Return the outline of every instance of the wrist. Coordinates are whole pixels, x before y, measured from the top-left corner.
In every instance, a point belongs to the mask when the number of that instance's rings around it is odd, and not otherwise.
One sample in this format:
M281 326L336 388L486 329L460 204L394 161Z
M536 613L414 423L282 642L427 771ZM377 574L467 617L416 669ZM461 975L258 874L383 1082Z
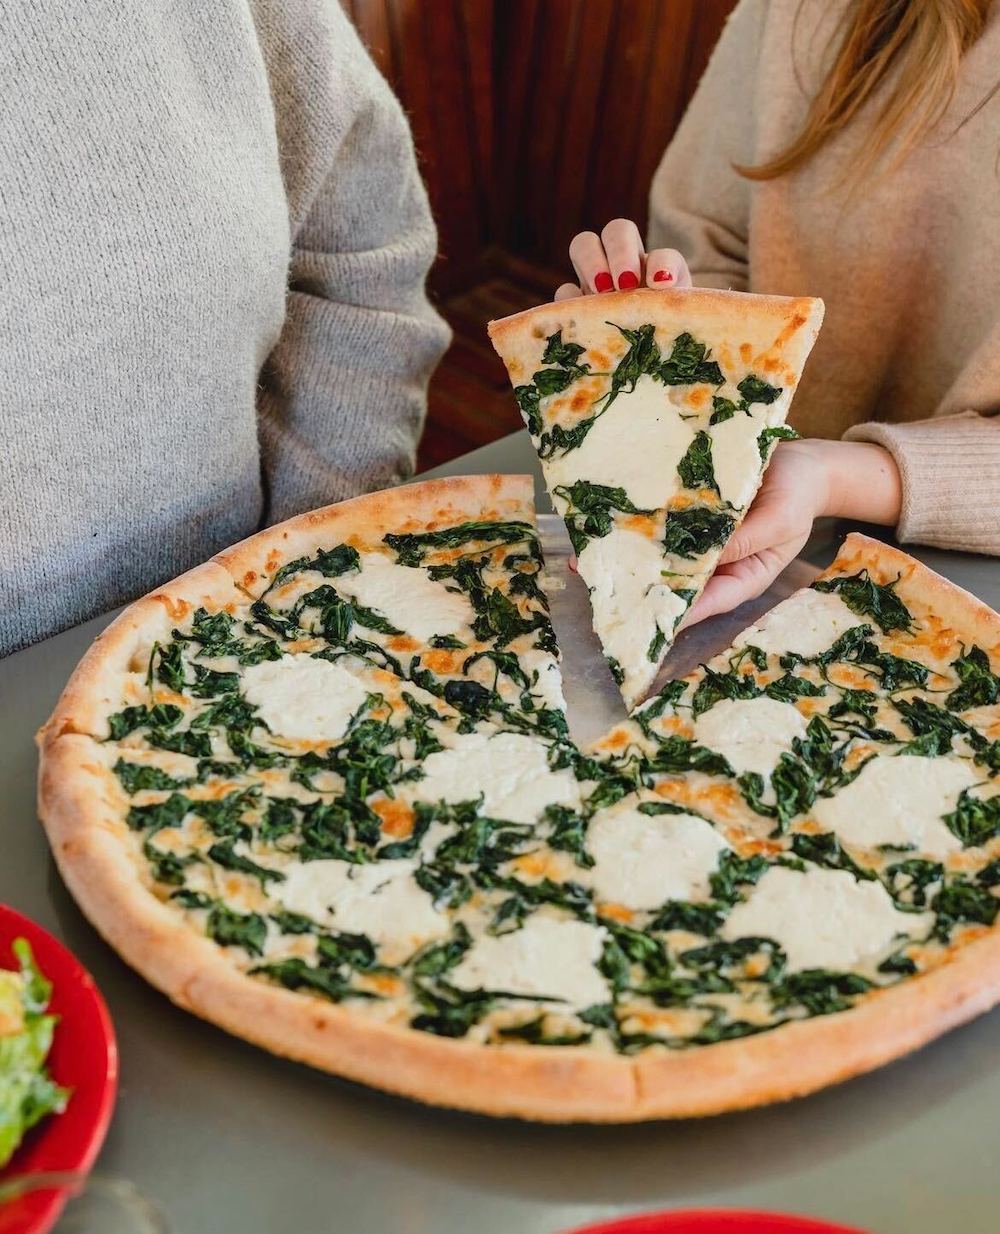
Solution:
M795 444L805 448L815 471L815 516L831 516L888 526L896 525L900 517L902 498L902 484L898 468L892 454L883 447L874 443L832 440L809 439Z

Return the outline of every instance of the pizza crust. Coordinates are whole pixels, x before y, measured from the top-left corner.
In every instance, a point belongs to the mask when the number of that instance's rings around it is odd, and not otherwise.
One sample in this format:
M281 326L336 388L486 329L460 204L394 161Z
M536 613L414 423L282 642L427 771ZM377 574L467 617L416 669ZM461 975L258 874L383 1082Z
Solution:
M245 597L234 584L231 576L215 562L210 561L196 567L131 604L98 636L75 669L52 714L35 736L41 748L64 733L86 733L102 739L108 736L107 716L120 708L125 680L131 673L145 673L154 642L169 637L172 628L199 606L215 612L245 603Z
M424 481L363 496L308 512L261 532L216 555L213 561L225 569L243 592L255 599L266 589L270 577L286 563L298 557L315 553L319 545L346 542L362 547L377 548L385 534L426 531L480 519L522 521L534 526L533 483L531 476L493 474Z

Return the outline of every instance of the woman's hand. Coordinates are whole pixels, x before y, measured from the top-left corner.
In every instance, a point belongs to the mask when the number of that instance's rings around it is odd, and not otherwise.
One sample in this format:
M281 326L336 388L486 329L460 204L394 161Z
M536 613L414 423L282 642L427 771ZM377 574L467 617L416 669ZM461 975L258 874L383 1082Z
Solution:
M816 517L827 515L892 526L900 519L901 483L896 463L887 450L872 443L814 440L778 443L764 477L764 481L744 521L727 544L716 571L682 624L688 625L733 608L761 594L804 546Z
M657 249L646 255L638 228L630 219L614 219L606 225L599 236L593 232L581 232L574 237L569 247L569 255L579 283L564 283L556 291L555 300L611 291L632 289L644 284L656 288L692 286L692 280L685 258L675 249Z

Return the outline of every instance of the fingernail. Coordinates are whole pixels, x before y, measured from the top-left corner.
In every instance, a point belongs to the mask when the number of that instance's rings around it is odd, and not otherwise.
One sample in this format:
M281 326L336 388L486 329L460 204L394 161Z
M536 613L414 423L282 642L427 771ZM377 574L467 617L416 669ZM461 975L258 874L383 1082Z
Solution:
M671 271L663 269L656 271L653 276L654 282L669 282L673 280L673 275Z
M595 275L594 280L594 287L596 292L601 293L613 290L614 282L610 273L606 271L602 271Z
M618 282L618 290L629 290L638 287L639 281L637 274L630 270L626 270L619 275Z

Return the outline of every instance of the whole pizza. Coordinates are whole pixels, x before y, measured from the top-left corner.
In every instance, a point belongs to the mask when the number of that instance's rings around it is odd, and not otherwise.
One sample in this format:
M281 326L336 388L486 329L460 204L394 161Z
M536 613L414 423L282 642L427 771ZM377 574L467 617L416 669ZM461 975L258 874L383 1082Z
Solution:
M180 1005L269 1050L383 1089L439 1104L531 1119L621 1121L706 1114L799 1095L894 1059L1000 999L1000 617L905 554L852 534L831 568L690 676L670 682L589 750L570 739L527 477L488 476L422 483L349 501L265 531L134 604L93 644L41 734L41 813L61 872L86 915L127 961Z

